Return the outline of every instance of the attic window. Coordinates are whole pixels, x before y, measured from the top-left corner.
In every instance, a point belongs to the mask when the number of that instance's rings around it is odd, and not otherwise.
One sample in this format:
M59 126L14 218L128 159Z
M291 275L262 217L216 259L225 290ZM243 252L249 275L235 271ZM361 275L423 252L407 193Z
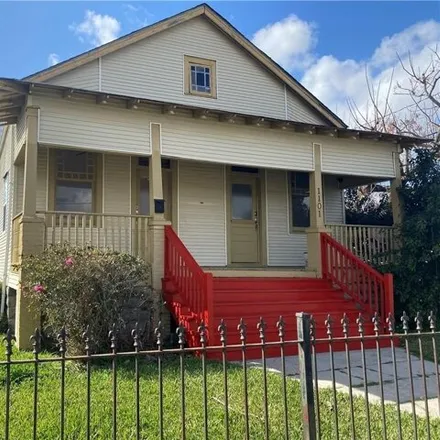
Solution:
M186 56L185 57L185 94L207 97L216 98L216 61Z

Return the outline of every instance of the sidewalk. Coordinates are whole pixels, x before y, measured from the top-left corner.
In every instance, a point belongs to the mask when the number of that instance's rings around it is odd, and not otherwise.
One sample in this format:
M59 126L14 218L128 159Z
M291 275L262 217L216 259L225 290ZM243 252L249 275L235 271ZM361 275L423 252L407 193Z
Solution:
M412 411L411 394L411 383L408 370L408 362L406 352L403 348L396 348L396 365L400 406L403 411ZM381 352L381 360L384 397L386 403L397 403L394 371L391 348L383 348ZM369 402L374 403L380 403L379 369L376 349L365 350L367 379ZM424 364L428 400L430 416L440 417L440 390L438 386L434 363L426 360ZM410 359L412 371L415 404L417 415L425 416L425 395L421 361L418 357L411 355ZM362 365L362 356L360 350L350 351L351 377L354 396L364 396L364 375ZM348 392L349 379L345 352L335 352L334 357L336 387L338 391ZM332 379L329 353L318 353L317 358L318 382L320 387L332 387ZM298 356L285 356L286 376L299 380ZM269 358L267 362L267 369L281 373L281 358ZM252 361L248 363L253 366L261 366L261 361Z

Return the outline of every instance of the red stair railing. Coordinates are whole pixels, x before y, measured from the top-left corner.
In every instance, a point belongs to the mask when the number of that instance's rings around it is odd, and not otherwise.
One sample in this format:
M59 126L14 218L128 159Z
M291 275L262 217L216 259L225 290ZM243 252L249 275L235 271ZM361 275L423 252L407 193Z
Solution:
M208 330L208 336L214 332L213 299L213 277L211 273L205 273L170 225L165 226L165 227L165 264L164 277L166 281L170 281L179 295L183 304L188 307L199 323L203 320Z
M329 280L339 287L343 292L357 302L370 313L378 312L384 321L389 313L394 314L393 283L393 278L392 274L382 274L356 256L327 233L321 233L321 253L323 277Z

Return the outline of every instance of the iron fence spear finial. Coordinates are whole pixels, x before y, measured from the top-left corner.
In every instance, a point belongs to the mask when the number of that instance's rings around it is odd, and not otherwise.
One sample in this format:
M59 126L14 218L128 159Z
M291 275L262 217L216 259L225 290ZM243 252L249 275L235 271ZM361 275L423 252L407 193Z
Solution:
M227 328L225 323L223 319L221 319L220 324L218 327L218 330L220 334L220 341L223 346L226 345L226 336Z
M57 338L59 342L59 350L62 355L66 353L67 346L66 343L68 336L68 334L65 326L63 326L60 331L60 332L57 336Z
M89 356L90 354L90 330L88 324L85 330L82 334L81 337L84 342L84 347L86 355Z
M390 313L389 313L386 321L388 325L388 330L390 334L393 334L395 329L395 321L393 315Z
M243 345L246 341L246 325L243 319L241 317L239 325L237 326L237 330L239 330L240 335L240 339Z
M32 345L33 349L33 353L34 355L38 355L40 353L41 349L41 334L39 328L36 328L33 335L32 334L30 338Z
M359 313L358 317L356 320L356 322L358 326L358 332L362 337L364 334L364 327L365 319L362 314L363 313Z
M4 338L3 336L3 342L5 343L6 351L6 357L9 358L12 354L13 341L16 341L16 339L12 332L11 328L8 328L6 334Z
M262 343L266 342L265 341L265 331L267 326L265 322L261 316L257 325L257 328L259 332L259 336Z
M325 325L327 330L327 334L330 339L332 337L332 333L333 319L329 313L327 316L327 318L325 321Z
M378 313L376 311L373 316L372 321L374 329L375 334L378 335L380 330L380 318Z
M113 323L112 327L108 334L109 339L110 337L110 343L111 341L110 347L112 351L115 355L116 351L117 345L117 336L116 325L117 324Z
M182 322L181 322L176 330L176 333L178 337L178 343L181 348L183 348L185 344L186 339L185 336L185 327L184 327Z
M348 337L349 331L349 320L346 313L345 314L344 312L343 317L341 320L342 327L342 331L344 335L344 337Z
M136 322L135 325L134 329L132 329L131 333L133 340L133 345L135 352L138 352L140 350L141 346L139 333L139 329L138 322Z
M436 318L433 312L434 311L431 311L428 320L429 318L429 322L430 330L433 332L435 332L436 326Z
M285 336L285 323L282 315L281 314L276 324L276 326L278 330L278 335L281 341L283 341Z
M409 327L409 318L405 311L404 310L401 319L403 329L405 333L408 333Z
M421 332L423 328L423 318L420 312L417 312L415 320L416 325L416 329L418 333L422 333Z
M156 337L156 344L159 350L161 349L163 344L162 335L162 323L163 322L159 321L156 328L154 329L154 333Z
M200 343L202 347L205 347L206 343L206 337L207 331L206 326L204 320L202 320L200 326L198 327L198 331L200 339Z

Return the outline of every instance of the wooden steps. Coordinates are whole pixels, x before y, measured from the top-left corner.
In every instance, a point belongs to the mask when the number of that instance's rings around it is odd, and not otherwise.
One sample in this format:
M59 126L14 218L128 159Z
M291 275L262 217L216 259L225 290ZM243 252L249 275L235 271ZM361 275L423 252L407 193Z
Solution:
M240 332L236 329L242 317L246 325L246 343L261 343L257 325L261 316L266 324L266 343L279 341L278 330L276 325L281 314L285 322L285 340L297 340L296 313L305 312L313 315L316 325L316 339L328 339L325 321L329 313L333 319L332 332L334 338L343 337L341 320L345 312L349 320L349 331L351 336L358 336L357 320L361 307L326 280L313 278L230 278L220 277L213 280L214 302L214 334L209 336L209 345L220 345L220 336L216 328L223 318L227 327L227 345L240 344ZM165 296L169 308L175 318L185 323L189 345L199 346L199 337L197 330L200 321L184 304L179 294L172 293L173 289L169 289ZM246 350L247 359L256 359L261 357L261 347L251 347ZM374 334L370 315L365 314L365 334ZM280 347L266 347L266 356L271 357L280 355ZM242 355L241 349L228 352L228 360L240 360ZM330 350L328 342L316 344L317 353ZM292 345L285 348L286 354L290 355L297 354L297 347ZM334 351L344 350L346 345L342 342L333 342ZM349 348L359 349L361 344L351 341ZM367 348L373 348L376 342L371 340L365 343ZM219 358L219 354L211 354L210 358Z

